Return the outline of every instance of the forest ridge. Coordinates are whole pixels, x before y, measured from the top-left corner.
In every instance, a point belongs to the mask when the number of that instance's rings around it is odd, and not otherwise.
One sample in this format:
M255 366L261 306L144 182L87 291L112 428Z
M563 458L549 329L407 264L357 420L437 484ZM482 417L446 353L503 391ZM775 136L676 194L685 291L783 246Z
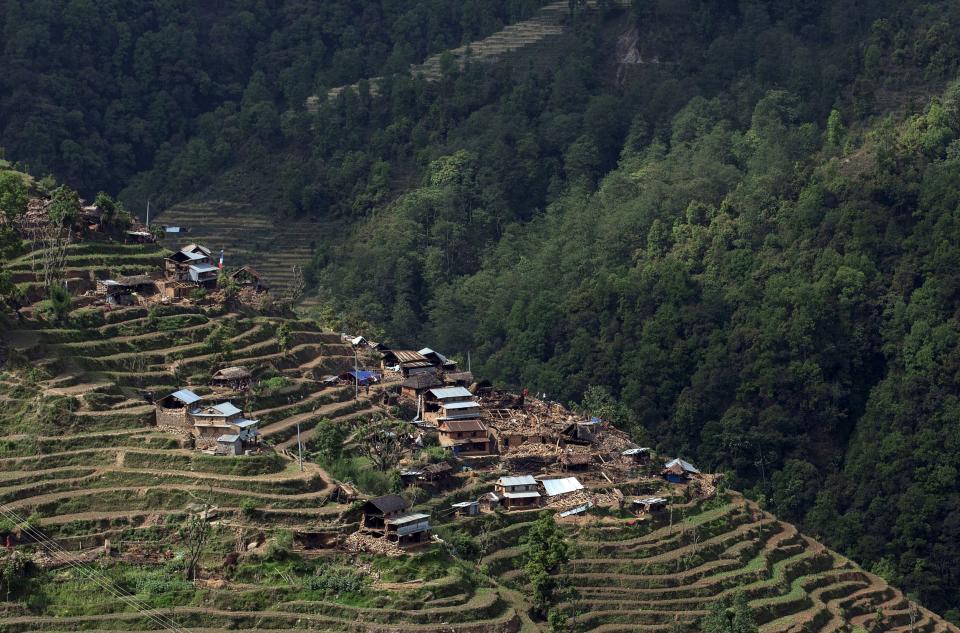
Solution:
M574 12L561 57L540 62L452 68L434 85L392 71L530 14L538 3L408 2L410 13L350 11L346 2L309 10L296 2L234 2L215 11L175 1L149 11L77 0L60 17L53 2L8 2L0 14L6 39L0 120L7 157L91 191L122 189L131 209L147 191L170 203L224 188L222 175L261 174L264 212L287 218L317 216L344 229L321 235L309 277L325 306L318 317L402 343L429 339L438 349L470 351L476 367L496 381L545 393L557 400L604 399L618 424L706 467L731 472L736 487L957 621L960 518L957 321L960 170L960 9L951 2L636 2L629 11ZM372 75L386 75L380 98L350 92L309 114L301 106L308 94ZM116 68L94 95L76 67ZM638 63L619 64L614 51L633 31ZM123 37L130 57L106 61ZM165 83L190 93L172 95L156 87Z

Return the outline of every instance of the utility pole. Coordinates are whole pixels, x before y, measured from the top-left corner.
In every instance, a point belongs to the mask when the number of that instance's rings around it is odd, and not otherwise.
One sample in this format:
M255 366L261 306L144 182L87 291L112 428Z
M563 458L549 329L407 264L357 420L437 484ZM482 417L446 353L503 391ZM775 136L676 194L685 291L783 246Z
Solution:
M297 436L298 454L299 468L302 473L304 469L303 464L302 445L300 433L300 424L298 420L297 425Z
M472 373L471 358L471 357L469 349L467 354L468 368L468 372Z
M355 400L359 400L359 378L358 359L357 354L356 347L353 348L355 360L354 376L355 378Z
M149 228L150 224L150 200L148 199L146 214L146 227Z

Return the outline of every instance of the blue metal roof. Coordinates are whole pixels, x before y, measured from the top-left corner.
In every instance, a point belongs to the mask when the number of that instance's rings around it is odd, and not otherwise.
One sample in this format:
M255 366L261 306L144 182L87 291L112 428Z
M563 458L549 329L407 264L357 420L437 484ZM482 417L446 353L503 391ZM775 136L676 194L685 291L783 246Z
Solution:
M170 394L172 397L188 405L192 404L201 400L202 398L188 389L182 389Z
M201 273L213 271L218 269L217 267L207 263L203 263L201 264L195 264L189 266L190 270L197 271L195 272Z

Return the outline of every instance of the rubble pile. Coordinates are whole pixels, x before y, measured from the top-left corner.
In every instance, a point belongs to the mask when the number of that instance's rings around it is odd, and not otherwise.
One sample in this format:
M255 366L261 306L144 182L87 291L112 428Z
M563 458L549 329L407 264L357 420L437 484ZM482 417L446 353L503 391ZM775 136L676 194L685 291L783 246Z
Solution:
M398 557L403 555L404 551L396 544L383 538L378 538L360 532L356 532L349 535L345 540L344 545L346 550L351 552L358 553L364 552L393 557Z

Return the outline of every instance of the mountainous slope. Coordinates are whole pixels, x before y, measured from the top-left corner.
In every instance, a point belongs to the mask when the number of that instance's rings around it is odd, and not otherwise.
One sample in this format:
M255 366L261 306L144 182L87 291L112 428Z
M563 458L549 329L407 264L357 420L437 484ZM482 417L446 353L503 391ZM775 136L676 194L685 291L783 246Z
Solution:
M129 186L126 200L187 200L205 190L218 193L206 198L298 227L317 222L314 264L305 272L328 324L370 333L400 346L428 339L438 349L471 354L479 374L564 401L602 394L620 425L673 453L682 451L714 470L730 471L735 488L957 621L960 602L956 430L956 251L958 96L955 80L960 54L958 6L948 2L635 3L626 11L572 12L556 62L453 66L431 83L406 76L410 58L386 73L381 66L334 83L292 80L291 100L281 96L273 79L250 79L241 101L199 121ZM378 98L350 91L309 113L300 109L307 94L364 77L385 76ZM238 173L251 180L242 196L222 196Z

